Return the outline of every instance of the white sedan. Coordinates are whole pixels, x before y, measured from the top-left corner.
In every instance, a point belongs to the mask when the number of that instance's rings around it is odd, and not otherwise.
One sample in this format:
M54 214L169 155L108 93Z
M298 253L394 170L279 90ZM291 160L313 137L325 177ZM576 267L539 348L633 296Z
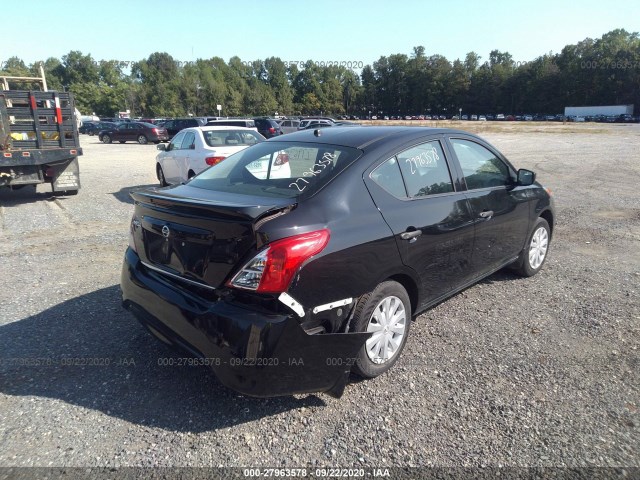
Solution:
M156 147L161 151L156 158L156 171L158 180L162 186L181 183L198 174L210 166L218 164L229 156L250 146L265 141L263 137L253 129L240 127L222 126L203 126L183 129L175 135L169 144L160 144Z

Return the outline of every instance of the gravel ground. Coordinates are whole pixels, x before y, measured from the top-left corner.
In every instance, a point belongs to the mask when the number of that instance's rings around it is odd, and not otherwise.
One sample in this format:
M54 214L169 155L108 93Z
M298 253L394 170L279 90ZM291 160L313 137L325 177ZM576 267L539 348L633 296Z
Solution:
M321 394L268 399L248 399L222 387L205 367L160 367L158 359L176 355L148 334L120 305L118 283L132 205L128 191L154 183L154 145L101 145L95 137L82 136L81 191L76 197L54 198L43 188L0 193L0 466L247 466L296 467L333 466L356 467L401 466L640 467L640 367L639 363L640 203L637 184L640 177L640 125L599 125L597 130L576 125L566 132L540 126L530 131L488 131L482 134L518 166L536 170L539 180L554 191L559 215L549 258L540 275L524 280L502 271L423 314L414 324L403 357L390 373L369 381L353 380L340 400ZM63 358L79 359L76 365L61 365Z

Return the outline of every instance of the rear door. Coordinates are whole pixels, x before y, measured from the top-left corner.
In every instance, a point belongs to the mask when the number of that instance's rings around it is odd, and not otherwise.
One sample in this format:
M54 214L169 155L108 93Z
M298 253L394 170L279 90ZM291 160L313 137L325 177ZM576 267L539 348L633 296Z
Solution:
M448 140L457 161L456 166L465 186L476 229L474 249L472 256L473 270L479 274L494 270L518 255L523 248L529 228L529 206L528 189L521 187L514 187L516 173L500 154L491 147L475 138L451 136Z
M143 125L139 123L130 122L128 125L129 125L128 135L127 140L133 141L137 141L138 140L138 136L142 134L144 135L145 133Z
M441 138L435 138L398 153L369 170L365 175L365 181L374 201L393 233L404 264L416 271L421 280L421 306L430 303L462 285L468 277L474 236L473 220L465 194L459 190L459 185L454 171L452 176Z

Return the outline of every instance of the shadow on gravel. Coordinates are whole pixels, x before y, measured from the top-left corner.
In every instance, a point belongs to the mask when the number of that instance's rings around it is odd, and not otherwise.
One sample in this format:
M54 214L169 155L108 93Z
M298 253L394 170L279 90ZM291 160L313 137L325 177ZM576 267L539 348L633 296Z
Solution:
M63 197L55 197L52 192L37 192L35 186L31 185L28 185L16 190L12 190L4 187L0 189L0 206L7 207L11 207L29 203L39 202L43 200L48 200L52 201L56 198L65 198Z
M161 359L181 356L154 338L128 313L121 308L119 287L115 285L61 303L38 314L0 327L0 393L8 395L53 398L141 425L185 432L202 432L228 427L302 407L324 406L325 402L316 396L257 399L242 396L222 386L207 367L159 366Z
M498 271L487 277L479 282L481 284L492 284L492 283L508 281L511 282L520 279L521 281L524 277L520 276L506 268L503 269Z
M159 188L159 184L155 183L156 184L141 185L129 187L125 187L116 192L111 194L119 201L123 203L134 204L133 200L130 195L130 193L139 190Z

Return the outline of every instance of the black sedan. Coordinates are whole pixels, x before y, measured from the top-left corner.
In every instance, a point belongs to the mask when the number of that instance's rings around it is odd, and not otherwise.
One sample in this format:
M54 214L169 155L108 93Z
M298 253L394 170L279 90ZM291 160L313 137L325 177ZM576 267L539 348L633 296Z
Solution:
M88 134L89 136L93 136L97 134L101 131L115 129L118 123L101 121L99 122L85 122L79 129L79 133L84 134Z
M116 141L123 143L127 141L136 141L141 144L146 144L150 142L157 144L163 141L168 141L169 137L166 129L149 123L141 122L127 122L118 124L115 128L100 131L99 136L99 140L106 144Z
M370 379L392 368L404 348L413 319L428 308L506 266L525 276L535 275L545 263L554 224L554 206L549 192L535 181L534 172L515 168L493 147L478 137L461 131L415 127L336 127L297 132L252 146L228 158L181 185L132 193L136 205L121 277L123 303L156 337L195 356L194 363L210 366L224 385L250 396L267 396L322 391L340 397L351 371ZM271 176L271 166L287 163L291 174Z

